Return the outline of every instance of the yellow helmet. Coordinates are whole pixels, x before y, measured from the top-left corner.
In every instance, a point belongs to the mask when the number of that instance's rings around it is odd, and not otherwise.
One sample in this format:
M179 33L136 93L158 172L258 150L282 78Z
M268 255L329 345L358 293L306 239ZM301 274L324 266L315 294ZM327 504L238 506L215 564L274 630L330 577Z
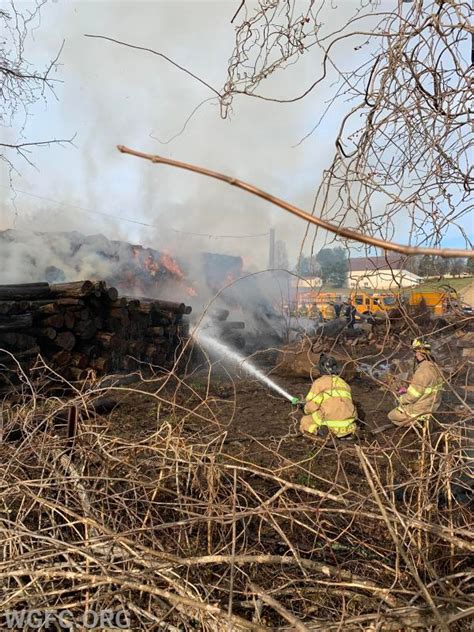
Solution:
M428 343L419 338L415 338L412 342L412 350L416 352L426 353L430 353L431 351L431 345Z

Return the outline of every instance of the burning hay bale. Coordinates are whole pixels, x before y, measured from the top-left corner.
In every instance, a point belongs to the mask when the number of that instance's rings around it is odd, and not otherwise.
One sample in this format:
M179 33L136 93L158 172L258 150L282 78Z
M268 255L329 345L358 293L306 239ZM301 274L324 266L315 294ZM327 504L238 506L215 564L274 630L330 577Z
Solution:
M113 370L131 369L141 361L164 367L169 366L174 359L176 350L180 343L188 334L188 324L182 317L191 312L191 308L182 303L142 298L119 297L116 289L101 282L86 281L56 284L38 283L0 286L0 359L3 369L0 374L2 381L9 380L18 362L23 369L30 370L39 353L46 363L68 379L79 380L86 378L92 368L98 374Z

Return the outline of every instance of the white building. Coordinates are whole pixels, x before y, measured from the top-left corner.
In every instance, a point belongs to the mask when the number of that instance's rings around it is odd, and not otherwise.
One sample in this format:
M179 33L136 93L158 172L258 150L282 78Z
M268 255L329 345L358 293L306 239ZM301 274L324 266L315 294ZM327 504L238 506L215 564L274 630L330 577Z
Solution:
M291 283L292 287L297 287L302 290L306 291L314 289L320 289L323 283L321 278L316 276L307 277L303 277L293 276Z
M390 289L395 290L401 287L409 287L415 285L421 281L421 277L405 269L406 262L406 258L396 254L387 254L383 256L363 257L350 258L348 261L349 266L348 271L348 287L363 290L381 290Z

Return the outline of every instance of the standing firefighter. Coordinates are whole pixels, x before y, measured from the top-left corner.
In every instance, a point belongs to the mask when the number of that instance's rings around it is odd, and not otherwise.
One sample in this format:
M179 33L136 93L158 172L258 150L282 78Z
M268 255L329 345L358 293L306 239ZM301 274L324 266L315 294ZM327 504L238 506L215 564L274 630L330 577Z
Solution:
M345 311L344 313L346 320L348 329L354 329L354 325L356 321L356 317L357 311L355 307L350 299L348 299L346 303Z
M335 359L321 354L318 367L321 375L313 384L310 391L306 397L306 402L304 408L305 415L300 421L300 431L316 434L322 428L326 428L338 438L352 438L357 430L356 420L357 412L352 400L351 390L348 384L340 377L337 363Z
M417 338L413 341L412 346L415 356L416 368L410 384L406 391L399 397L399 406L388 413L389 419L396 425L408 425L418 420L423 421L429 418L430 414L436 411L440 406L443 380L431 354L431 345Z

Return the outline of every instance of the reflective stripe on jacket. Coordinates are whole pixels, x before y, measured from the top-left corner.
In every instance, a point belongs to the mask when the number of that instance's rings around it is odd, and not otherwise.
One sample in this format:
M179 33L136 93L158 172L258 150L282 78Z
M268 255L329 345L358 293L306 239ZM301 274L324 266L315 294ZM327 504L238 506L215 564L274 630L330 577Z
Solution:
M355 420L357 416L357 412L352 400L351 390L349 385L341 378L337 376L322 376L314 382L306 398L305 413L312 416L312 423L309 428L309 432L314 432L321 426L327 426L334 434L343 436L356 430Z
M414 418L434 412L439 408L443 386L443 380L440 371L432 361L427 359L419 363L414 374L406 393L400 397L398 409L410 417Z

